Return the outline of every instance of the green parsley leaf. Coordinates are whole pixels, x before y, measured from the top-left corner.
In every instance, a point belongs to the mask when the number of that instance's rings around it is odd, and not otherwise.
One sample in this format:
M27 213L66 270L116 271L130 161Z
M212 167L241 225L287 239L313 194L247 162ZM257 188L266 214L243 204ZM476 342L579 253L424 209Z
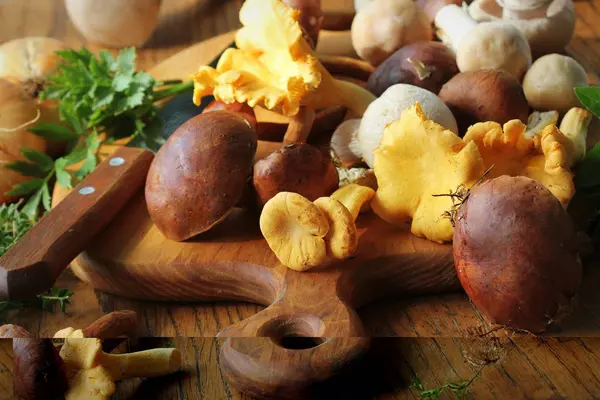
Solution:
M47 171L44 170L40 165L27 162L23 161L15 161L8 164L3 167L20 173L25 176L34 177L44 177Z
M0 256L2 255L13 245L33 226L34 222L28 215L19 209L20 203L9 204L11 205L4 204L0 206Z
M575 183L577 188L586 188L588 189L592 187L600 186L600 143L594 146L586 155L577 167L575 178Z
M41 188L44 183L44 179L38 178L34 178L27 181L15 185L11 191L7 192L7 195L12 196L22 196L30 194L37 190Z
M20 148L20 152L30 161L35 163L46 172L50 171L53 165L53 161L51 157L46 154L41 152L34 149L26 148Z
M28 130L37 135L49 140L56 141L65 141L74 139L78 137L78 134L74 132L65 126L60 124L48 122L43 122L37 124L33 127Z
M22 212L26 215L31 219L36 218L38 211L42 198L44 187L48 188L47 187L47 183L44 183L35 193L34 195L30 197L23 207Z
M121 51L118 56L117 61L117 67L120 74L128 75L132 75L135 71L135 63L136 55L135 48L126 48Z

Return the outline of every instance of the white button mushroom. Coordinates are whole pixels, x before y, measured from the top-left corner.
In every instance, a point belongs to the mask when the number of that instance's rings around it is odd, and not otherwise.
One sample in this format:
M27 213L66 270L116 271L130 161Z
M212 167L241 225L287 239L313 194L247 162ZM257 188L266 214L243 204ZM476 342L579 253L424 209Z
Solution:
M468 15L464 9L455 5L448 5L440 9L435 18L436 27L440 30L439 34L444 42L454 49L457 55L457 65L461 72L473 71L483 69L489 69L504 70L521 80L533 61L530 47L526 38L520 30L508 22L499 21L478 23Z
M561 112L565 112L573 107L580 107L581 105L572 88L579 86L588 86L588 77L583 67L576 61L570 57L558 54L549 54L536 60L526 74L523 81L523 88L528 102L531 107L538 110L556 110Z
M475 0L469 7L470 16L479 22L486 21L503 20L512 24L522 31L529 42L534 57L557 52L562 52L574 35L576 18L574 5L572 0Z
M461 42L457 52L457 65L461 72L485 69L498 69L506 71L521 80L532 63L532 56L530 47L525 37L514 25L500 21L483 23L477 25Z
M377 66L398 49L407 44L423 40L433 40L433 31L426 15L412 0L374 0L362 7L353 20L351 31L352 42L355 50L360 57L373 65Z
M380 143L385 126L400 118L403 111L411 107L418 101L427 118L436 122L451 131L458 134L457 123L451 111L439 97L429 91L416 86L405 84L397 84L388 88L378 99L371 103L364 114L359 127L358 136L360 151L364 161L372 168L373 164L373 151Z

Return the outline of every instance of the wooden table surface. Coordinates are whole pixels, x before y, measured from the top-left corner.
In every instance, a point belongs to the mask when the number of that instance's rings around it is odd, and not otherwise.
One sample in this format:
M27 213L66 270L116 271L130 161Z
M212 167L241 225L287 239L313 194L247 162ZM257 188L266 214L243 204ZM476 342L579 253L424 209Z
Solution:
M564 336L564 339L540 339L528 337L507 337L501 330L491 334L503 337L480 339L475 346L472 335L487 331L489 326L462 293L433 297L388 300L367 306L359 311L371 336L404 336L413 338L376 340L362 373L362 380L383 393L365 393L364 398L418 398L418 392L407 388L417 374L427 389L448 382L471 378L479 367L468 362L470 348L494 343L509 351L502 361L486 368L473 386L475 397L522 398L600 398L600 341L589 337L600 336L600 294L595 283L600 279L600 268L588 268L579 306L571 317L549 333L554 336ZM223 328L258 312L262 307L248 304L164 304L134 301L98 293L66 272L57 285L70 288L75 294L66 314L24 310L9 314L7 318L42 336L49 336L65 326L82 327L107 312L117 309L133 309L140 314L142 336L172 337L183 336L172 340L184 351L188 374L144 382L121 383L118 398L145 398L144 393L164 393L164 398L245 398L227 385L218 371L217 342L213 337ZM160 22L149 42L138 51L138 66L147 69L192 44L235 29L239 26L238 10L243 0L164 0ZM0 4L0 43L24 36L48 36L61 39L74 48L84 45L96 51L102 46L86 42L69 21L62 0L2 0ZM600 0L576 1L578 19L576 37L567 50L594 75L600 74ZM346 10L352 7L352 0L322 0L329 10ZM0 348L0 378L10 375L9 358ZM588 337L588 339L568 339L575 336Z

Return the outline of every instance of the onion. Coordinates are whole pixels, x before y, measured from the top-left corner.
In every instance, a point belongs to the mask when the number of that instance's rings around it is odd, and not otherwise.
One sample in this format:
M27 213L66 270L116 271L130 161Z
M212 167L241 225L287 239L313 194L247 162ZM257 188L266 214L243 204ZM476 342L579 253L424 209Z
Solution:
M579 257L577 234L573 222L558 200L542 185L529 178L501 176L473 188L467 200L460 208L455 219L456 224L453 240L454 263L461 284L475 306L495 324L500 324L512 329L541 333L551 324L569 313L573 299L582 280L582 268Z
M47 77L55 71L59 58L54 52L68 48L63 42L54 39L43 37L26 37L8 42L0 46L0 78L6 80L22 90L24 95L36 101L39 94L43 88ZM59 123L58 112L55 101L44 101L38 105L41 114L39 120L41 122L52 122ZM48 142L48 154L55 156L60 154L64 149L64 143Z
M27 131L27 127L37 122L40 116L40 111L33 99L25 95L21 87L17 86L5 79L0 79L0 204L15 200L15 197L7 196L6 192L10 191L14 185L24 182L29 179L14 171L4 168L5 165L24 158L20 152L20 148L32 148L41 152L46 151L46 143L44 139Z

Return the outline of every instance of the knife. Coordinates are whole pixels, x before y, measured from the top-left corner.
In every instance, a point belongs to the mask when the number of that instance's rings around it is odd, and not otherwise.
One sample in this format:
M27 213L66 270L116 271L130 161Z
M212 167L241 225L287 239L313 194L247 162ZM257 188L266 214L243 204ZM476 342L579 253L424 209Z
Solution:
M147 173L154 156L152 152L139 148L124 147L119 149L99 165L95 171L82 181L54 208L46 215L0 258L0 300L23 300L31 298L50 289L60 274L81 252L85 250L99 232L110 222L132 197L144 187Z

